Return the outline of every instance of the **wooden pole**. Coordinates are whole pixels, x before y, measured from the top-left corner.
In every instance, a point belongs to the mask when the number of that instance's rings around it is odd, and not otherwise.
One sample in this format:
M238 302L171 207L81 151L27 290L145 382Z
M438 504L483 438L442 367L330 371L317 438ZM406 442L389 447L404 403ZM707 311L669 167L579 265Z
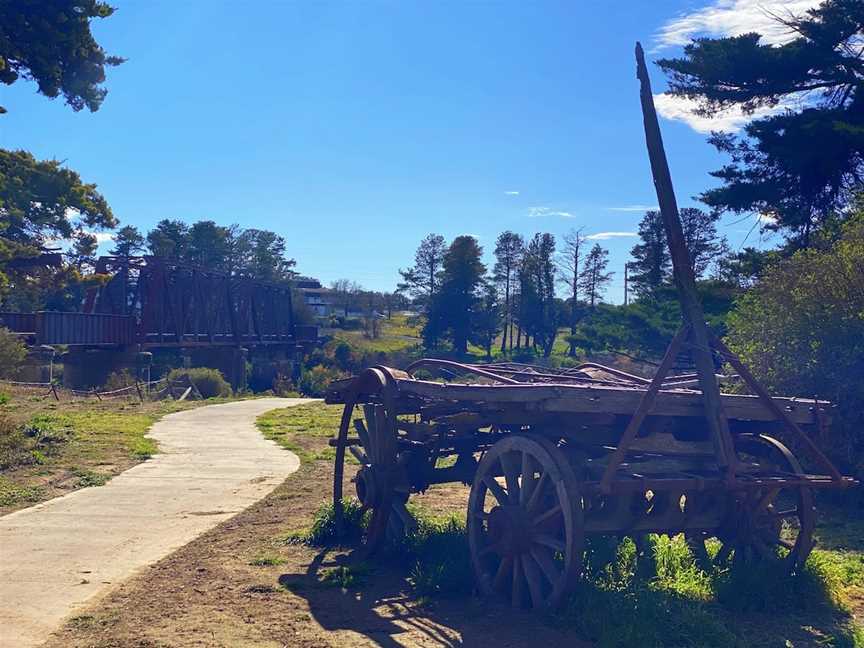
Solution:
M743 363L721 340L712 334L712 341L715 346L746 383L756 394L773 414L808 447L813 456L822 467L827 470L834 480L842 480L842 475L812 440L789 416L774 400ZM818 400L815 405L816 409L816 415L818 418Z
M709 345L709 332L705 322L704 313L696 289L695 277L688 250L685 242L676 199L654 104L650 81L641 44L636 42L637 77L640 82L640 95L646 141L654 183L670 251L673 268L673 276L678 292L685 321L690 325L692 349L705 406L705 414L720 467L726 469L730 478L734 479L736 457L727 419L723 411L718 383L716 379L711 351Z
M644 393L635 412L617 445L616 449L609 458L599 487L601 492L608 493L611 489L611 482L618 467L624 461L628 449L645 419L651 411L657 396L667 375L672 368L679 352L690 331L690 326L685 324L678 331L668 347L659 367L647 389Z

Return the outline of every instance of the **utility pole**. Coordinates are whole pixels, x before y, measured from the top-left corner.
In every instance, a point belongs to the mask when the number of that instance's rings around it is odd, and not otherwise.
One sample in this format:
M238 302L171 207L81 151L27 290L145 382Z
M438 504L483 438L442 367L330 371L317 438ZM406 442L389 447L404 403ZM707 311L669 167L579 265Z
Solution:
M624 273L624 304L626 307L629 303L628 298L628 276L629 262L625 262Z

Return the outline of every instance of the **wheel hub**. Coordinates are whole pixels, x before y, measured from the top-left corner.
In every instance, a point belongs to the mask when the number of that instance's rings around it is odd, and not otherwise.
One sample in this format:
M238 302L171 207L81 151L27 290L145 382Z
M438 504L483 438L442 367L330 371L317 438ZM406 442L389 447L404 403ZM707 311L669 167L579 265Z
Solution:
M506 505L504 506L497 506L490 511L488 525L490 540L499 546L499 552L503 555L515 555L523 553L529 550L531 545L531 534L532 526L528 513L519 505Z
M383 491L380 472L372 466L363 466L358 472L355 478L355 488L357 497L362 505L371 507L377 504Z

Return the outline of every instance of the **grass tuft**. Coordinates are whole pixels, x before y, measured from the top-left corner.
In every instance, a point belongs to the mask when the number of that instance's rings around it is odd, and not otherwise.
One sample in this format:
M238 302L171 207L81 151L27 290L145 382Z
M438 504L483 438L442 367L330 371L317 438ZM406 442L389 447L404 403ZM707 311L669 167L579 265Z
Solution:
M248 563L252 566L266 567L284 564L285 560L281 557L269 554L265 554L254 558Z
M335 510L332 504L325 504L316 511L312 524L308 529L298 532L290 533L282 537L279 541L285 544L303 544L316 547L326 547L353 543L360 539L366 523L366 515L361 511L359 501L346 499L343 502L343 533L339 535L336 524Z
M342 565L332 568L326 569L321 571L321 581L326 584L340 588L344 590L353 589L359 589L366 583L371 570L365 563L358 563L349 565Z

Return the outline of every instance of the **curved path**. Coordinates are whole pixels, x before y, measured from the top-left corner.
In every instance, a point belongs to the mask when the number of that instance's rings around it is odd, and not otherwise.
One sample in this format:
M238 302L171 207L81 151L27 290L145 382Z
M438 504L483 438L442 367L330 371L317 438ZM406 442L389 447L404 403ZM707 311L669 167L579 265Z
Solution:
M124 472L101 487L85 489L0 518L0 646L22 648L39 644L84 602L107 591L136 570L154 562L265 496L300 466L297 456L264 439L254 425L255 418L268 410L304 403L304 399L269 398L208 406L168 415L152 426L149 436L159 443L159 455Z

